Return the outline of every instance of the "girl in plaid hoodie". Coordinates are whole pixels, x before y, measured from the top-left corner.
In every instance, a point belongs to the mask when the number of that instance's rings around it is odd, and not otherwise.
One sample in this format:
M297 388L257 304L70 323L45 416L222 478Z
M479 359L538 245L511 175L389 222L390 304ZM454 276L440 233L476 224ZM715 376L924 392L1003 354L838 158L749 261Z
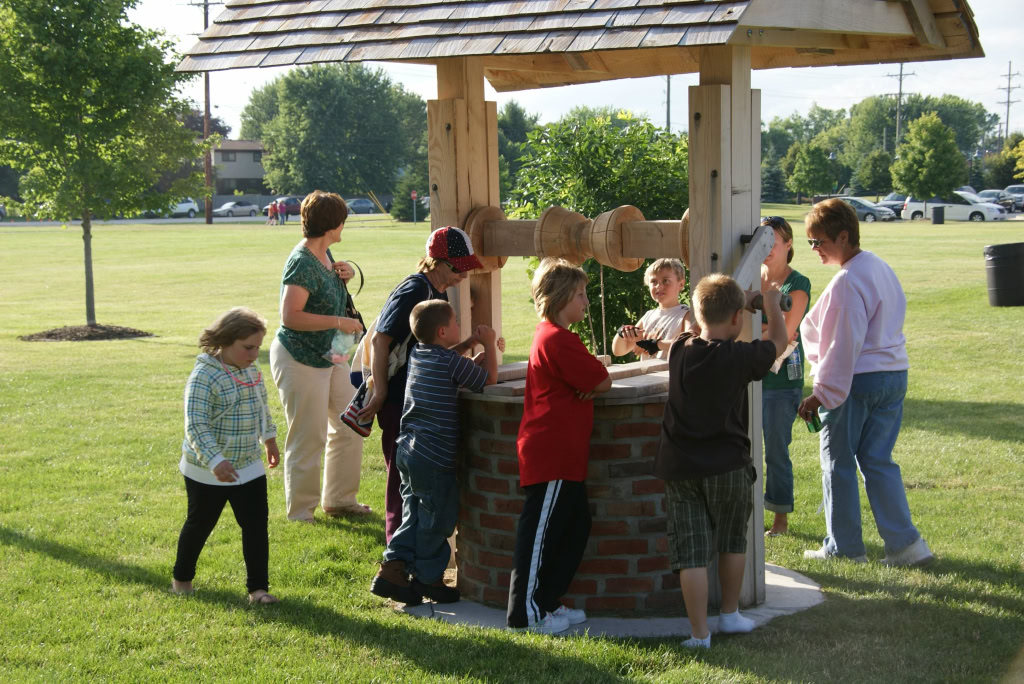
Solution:
M198 558L226 503L230 502L234 516L242 531L242 545L250 603L277 603L277 598L268 593L268 519L267 482L260 442L265 445L268 464L273 468L280 462L275 426L271 418L261 372L255 363L266 331L265 321L256 313L243 307L237 307L220 316L199 338L202 351L185 387L185 436L179 468L183 475L188 503L187 517L178 539L176 562L173 571L172 591L181 594L191 593Z

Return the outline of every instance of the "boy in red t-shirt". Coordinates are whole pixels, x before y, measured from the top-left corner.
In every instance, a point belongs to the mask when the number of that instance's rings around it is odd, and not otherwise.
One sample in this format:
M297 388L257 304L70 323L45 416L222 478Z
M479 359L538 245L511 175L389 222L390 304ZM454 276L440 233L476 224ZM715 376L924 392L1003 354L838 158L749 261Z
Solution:
M583 319L588 306L586 272L562 259L545 259L535 273L532 283L532 296L541 321L536 328L526 378L524 413L518 432L517 447L521 485L527 494L518 524L507 616L508 628L555 634L586 620L584 611L563 606L560 602L579 566L590 532L591 523L584 481L586 476L593 419L592 395L608 391L612 383L607 371L567 327Z

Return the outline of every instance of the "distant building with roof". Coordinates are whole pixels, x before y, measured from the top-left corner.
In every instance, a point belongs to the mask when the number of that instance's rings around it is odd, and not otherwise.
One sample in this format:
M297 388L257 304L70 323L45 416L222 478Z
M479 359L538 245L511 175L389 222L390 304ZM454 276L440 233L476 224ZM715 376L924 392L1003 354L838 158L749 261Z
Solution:
M261 142L246 140L222 140L220 145L214 149L213 163L215 167L215 195L233 195L237 191L247 194L263 195L271 193L264 180L265 172L262 162L264 148Z

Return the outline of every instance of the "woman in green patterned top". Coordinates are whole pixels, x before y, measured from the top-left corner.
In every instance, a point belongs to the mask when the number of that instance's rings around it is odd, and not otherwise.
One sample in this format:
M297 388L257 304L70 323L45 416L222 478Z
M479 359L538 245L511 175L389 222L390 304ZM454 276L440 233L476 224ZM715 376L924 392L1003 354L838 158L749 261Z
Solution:
M801 401L804 382L802 342L799 331L799 325L808 310L810 293L810 280L789 266L793 256L793 229L783 217L763 217L761 224L771 226L775 234L775 243L762 268L762 286L776 288L792 297L791 311L785 312L785 320L790 346L780 355L785 357L776 372L768 374L762 381L762 421L765 449L765 486L764 507L775 514L768 536L784 535L788 530L788 515L794 508L793 476L789 450L796 410Z
M311 522L318 503L329 516L347 513L366 514L371 510L356 500L361 469L362 439L338 420L354 393L347 364L335 364L323 357L331 348L335 332L356 333L363 331L360 321L345 316L348 297L346 282L354 275L351 266L342 260L334 264L327 254L329 246L339 241L348 213L344 200L338 194L313 191L302 203L300 213L304 237L292 251L284 265L280 298L281 325L270 347L271 371L285 410L288 430L284 450L285 495L288 520ZM326 446L322 493L319 463Z

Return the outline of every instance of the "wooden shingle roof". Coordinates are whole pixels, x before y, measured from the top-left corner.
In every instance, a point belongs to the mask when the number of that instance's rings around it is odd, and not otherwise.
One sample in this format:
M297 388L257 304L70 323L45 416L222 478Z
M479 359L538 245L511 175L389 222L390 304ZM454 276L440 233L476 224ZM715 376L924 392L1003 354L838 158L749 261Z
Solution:
M973 15L964 0L310 0L226 0L225 8L177 67L183 72L327 62L404 61L429 65L453 57L475 56L482 60L488 80L499 92L630 77L697 72L699 47L713 45L750 45L752 67L759 68L898 62L983 56Z

